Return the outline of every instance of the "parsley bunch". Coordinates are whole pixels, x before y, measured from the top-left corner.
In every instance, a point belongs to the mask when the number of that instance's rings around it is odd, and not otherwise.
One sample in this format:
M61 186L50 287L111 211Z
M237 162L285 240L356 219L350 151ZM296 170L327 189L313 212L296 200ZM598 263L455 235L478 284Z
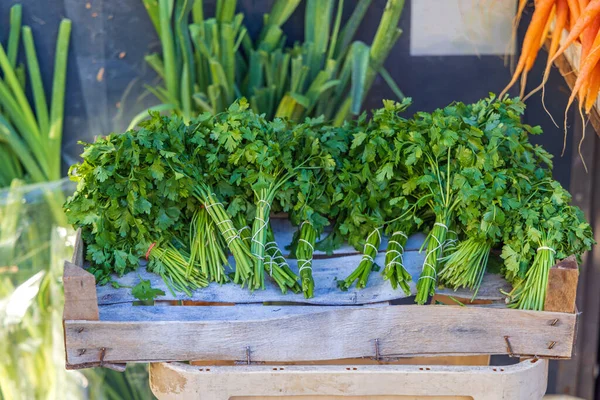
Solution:
M313 296L316 284L311 273L314 249L330 253L344 241L362 251L363 257L355 270L338 284L342 290L366 287L385 234L389 237L382 275L393 286L409 294L411 278L402 262L407 236L421 229L428 235L421 249L426 252L415 300L423 305L440 283L455 289L466 286L477 292L493 249L502 247L503 273L515 288L508 294L512 307L542 310L549 270L556 260L588 250L595 241L579 209L569 205L571 195L551 178L552 159L546 151L529 143L529 137L542 131L521 122L524 105L519 101L491 96L474 104L455 103L431 113L418 113L412 118L401 117L411 100L400 103L385 101L383 108L333 128L320 117L295 123L282 119L269 120L251 111L243 98L218 115L203 114L187 124L177 117L154 116L137 130L101 138L85 148L82 163L72 168L71 177L78 182L78 190L65 206L70 222L81 227L94 274L100 284L108 282L110 272L122 274L136 268L141 257L149 260L148 268L162 276L171 289L188 293L211 282L234 282L254 290L264 288L268 276L284 291L303 292L306 299ZM290 251L298 260L299 271L292 271L276 242L270 224L271 213L284 211L297 228ZM234 272L228 275L228 251L235 258ZM320 238L333 221L330 233Z
M141 257L149 260L148 269L153 270L172 281L173 273L184 275L187 268L187 259L169 257L172 250L182 244L176 239L187 237L188 225L186 221L198 206L190 191L194 181L184 173L190 161L185 147L186 138L192 129L177 118L167 118L154 114L152 119L143 123L138 131L130 131L119 135L113 134L99 139L93 144L85 144L82 163L72 167L70 171L71 179L77 182L77 192L65 203L65 211L70 223L82 228L82 238L87 245L87 257L92 263L91 271L100 284L108 283L111 271L121 275L137 268ZM206 286L205 277L195 276L181 283L181 287Z

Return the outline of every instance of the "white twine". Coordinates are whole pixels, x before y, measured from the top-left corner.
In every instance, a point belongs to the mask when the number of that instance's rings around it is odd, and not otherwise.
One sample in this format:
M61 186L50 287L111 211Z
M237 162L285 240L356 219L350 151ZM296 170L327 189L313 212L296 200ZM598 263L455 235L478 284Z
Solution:
M394 240L390 240L389 239L388 244L394 244L398 246L402 249L402 252L404 252L404 249L402 245L398 242ZM389 250L388 251L388 252L392 252L393 251L398 252L397 250L393 249Z
M278 263L279 266L283 265L288 266L287 260L286 260L281 251L278 247L277 243L274 241L272 241L265 244L265 251L269 251L275 248L274 253L276 254L270 257L274 260L276 260L281 259L282 261Z
M365 260L372 262L370 263L374 263L374 259L369 255L365 254L363 254L362 261L366 261Z
M393 233L392 236L399 235L403 236L404 238L408 239L407 235L403 232L401 231L397 231Z
M268 263L270 267L269 275L272 277L273 273L273 258L271 257L269 257L269 259Z
M312 266L311 264L312 260L301 259L297 259L297 260L300 264L301 261L302 263L301 267L299 264L299 268L298 272L301 273L301 271L305 269L310 269L312 272Z
M262 226L260 226L260 227L252 237L252 243L256 243L260 245L263 249L264 252L265 245L256 239L256 238L262 231L262 230L267 228L268 224L268 218L265 220L258 216L254 218L262 222ZM270 204L266 201L262 199L258 201L259 204L262 203L266 204L267 211L266 209L267 216L270 211ZM256 258L262 259L262 257L260 257L256 254L253 254L258 257Z
M426 278L431 279L435 282L437 282L437 272L435 269L435 267L428 262L424 262L419 280ZM438 250L443 250L443 243L441 243L437 237L432 235L438 244L436 247L428 251L426 255L425 260L427 260L430 256L432 254ZM426 267L430 267L433 272L433 276L425 275L424 276L424 272ZM439 222L437 222L433 225L443 227L448 232L448 227L444 224ZM437 262L441 259L437 258Z
M304 239L299 239L299 242L303 242L307 244L311 249L312 252L314 252L314 248L312 244L306 240Z
M556 250L550 247L546 246L541 246L537 248L538 253L541 250L549 250L553 252L555 254L556 254Z
M224 205L220 202L213 202L215 203L211 203L207 205L205 203L205 208L208 209L214 206L220 205L222 206Z
M372 244L370 243L366 243L364 249L365 252L367 246L373 248L376 253L378 252L378 248Z
M227 222L231 223L232 221L229 219L225 220L223 220L217 223L217 227L218 226L224 223L229 223Z

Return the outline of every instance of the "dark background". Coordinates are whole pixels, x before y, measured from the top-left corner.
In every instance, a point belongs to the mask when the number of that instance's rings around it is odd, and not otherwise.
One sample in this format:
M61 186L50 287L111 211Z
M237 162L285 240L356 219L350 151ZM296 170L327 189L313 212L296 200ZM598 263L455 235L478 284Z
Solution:
M16 3L23 4L23 23L32 27L46 89L50 89L56 36L60 19L67 17L73 21L68 72L63 148L65 173L67 167L78 160L81 147L76 143L80 140L92 141L95 136L125 129L132 117L147 107L159 102L144 91L144 83L156 83L156 76L144 63L145 54L161 50L159 40L140 0L0 0L0 42L5 43L8 29L9 8ZM411 4L408 0L399 26L405 31L385 64L404 94L414 99L408 112L427 111L444 106L453 101L474 102L492 93L501 91L510 78L510 70L506 67L502 56L444 56L410 57L410 20ZM533 142L541 144L555 156L554 176L567 188L572 184L572 175L579 176L581 164L572 157L571 139L564 157L560 157L563 144L563 130L555 127L543 109L539 95L529 99L524 121L530 124L542 126L545 134L531 138ZM569 90L563 78L554 69L546 89L546 104L558 123L562 123ZM245 14L246 27L258 31L262 22L262 14L271 8L273 0L238 0L238 11ZM374 35L386 1L374 0L358 33L357 39L370 43ZM382 78L377 78L365 102L365 109L380 107L382 99L395 97ZM304 25L302 4L284 27L290 42L301 39ZM554 363L550 375L549 392L566 392L576 393L575 388L557 381L558 368ZM530 76L530 90L539 83L545 62L545 52L540 52L540 58ZM214 15L214 1L205 0L206 15ZM520 41L531 13L529 7L519 32ZM595 146L595 135L589 134L584 146ZM97 79L100 69L104 70L102 81ZM570 112L568 121L575 121L574 113ZM578 134L570 127L570 138ZM594 346L593 363L595 367L596 346ZM572 171L572 164L578 166L576 171ZM347 0L346 9L353 3ZM125 57L118 57L124 51Z

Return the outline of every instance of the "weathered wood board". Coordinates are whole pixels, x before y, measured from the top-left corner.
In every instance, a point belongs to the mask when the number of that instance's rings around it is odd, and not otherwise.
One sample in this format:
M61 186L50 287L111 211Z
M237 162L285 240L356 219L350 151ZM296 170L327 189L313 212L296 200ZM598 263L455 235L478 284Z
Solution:
M140 260L141 268L135 273L130 273L122 277L114 276L113 279L124 287L116 288L110 285L97 287L99 305L130 303L136 300L131 294L131 287L137 284L140 278L150 280L153 287L163 290L165 294L156 300L181 300L211 302L225 302L241 304L271 302L295 302L307 304L330 305L351 305L366 304L393 300L408 297L400 290L394 290L388 282L384 281L380 271L375 271L371 274L366 288L358 290L354 287L344 292L337 288L337 281L346 278L358 265L363 257L354 248L345 245L334 252L335 257L328 257L322 252L316 252L312 267L315 282L314 297L310 299L304 299L303 295L291 293L282 294L279 288L267 277L265 290L258 290L251 292L247 289L233 284L219 285L212 283L209 287L194 291L190 297L182 293L171 293L161 277L145 270L146 261ZM418 251L426 237L422 234L415 234L408 239L403 259L406 269L414 277L411 286L411 294L416 294L416 283L421 271L425 254ZM499 275L487 274L476 298L486 300L501 301L505 298L500 291L510 290L510 285ZM287 255L286 248L291 242L294 229L288 220L274 218L271 222L279 246ZM451 295L464 299L470 299L473 293L468 290L455 291L442 289L440 293ZM381 269L385 264L385 254L382 250L374 260ZM289 265L293 270L297 270L297 260L287 257ZM387 239L384 239L380 249L385 249ZM230 257L230 264L234 266L234 260Z
M540 400L546 391L548 364L546 360L526 360L514 365L499 367L489 366L389 365L332 365L310 366L252 365L197 367L180 363L155 363L150 365L150 385L154 394L161 400L188 398L198 398L210 400L353 400L366 399L389 400Z
M279 288L267 278L265 289L251 292L247 289L233 284L219 285L214 283L205 288L194 291L191 297L181 293L172 294L160 276L148 272L142 267L137 272L113 279L121 285L129 287L114 288L110 285L97 287L98 301L101 306L110 304L129 303L136 300L132 295L130 288L138 283L140 279L150 279L152 287L162 289L166 295L157 297L157 300L185 300L209 302L252 303L275 302L292 302L325 305L352 305L388 301L407 297L400 289L394 290L388 282L384 281L380 272L373 271L366 287L359 290L353 287L347 291L341 291L337 286L337 279L343 279L353 271L361 260L362 255L350 255L341 257L313 260L313 275L315 282L314 297L306 300L303 295L291 293L282 294ZM487 274L477 295L478 299L501 301L506 297L499 290L510 290L510 285L499 275ZM404 259L406 268L413 277L411 285L411 293L416 294L416 281L420 275L424 254L412 249L406 252ZM468 290L440 290L440 293L447 294L461 298L470 298L473 294ZM384 264L385 254L381 253L375 259L379 266ZM297 270L296 260L289 259L290 268Z
M68 364L87 364L99 362L102 354L104 362L135 362L215 359L222 360L246 360L248 347L251 360L262 361L313 360L367 357L375 356L375 338L378 342L380 357L453 354L512 354L563 358L571 356L576 315L572 314L549 312L538 312L492 308L448 306L428 306L420 307L412 306L354 307L331 310L321 306L311 313L294 313L295 307L281 307L287 314L277 317L265 317L262 312L255 315L246 307L213 307L211 320L147 321L64 321L68 341L67 360ZM231 313L230 308L246 316L237 318L218 318L215 313L222 312ZM182 306L170 308L194 308Z

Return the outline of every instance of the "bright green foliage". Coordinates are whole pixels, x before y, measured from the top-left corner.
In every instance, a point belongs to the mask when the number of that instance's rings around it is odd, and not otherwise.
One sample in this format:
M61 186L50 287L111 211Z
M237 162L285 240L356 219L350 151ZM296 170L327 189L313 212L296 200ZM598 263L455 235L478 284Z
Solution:
M217 11L214 17L205 16L202 0L142 0L161 40L162 55L152 54L145 57L148 63L164 81L164 85L148 88L163 104L158 107L175 111L187 121L202 112L216 113L226 110L234 100L243 96L248 99L253 110L270 118L283 117L298 121L307 116L323 115L340 123L352 114L358 114L362 103L377 74L381 73L398 96L404 97L382 65L402 32L397 26L404 6L404 0L388 0L377 31L371 46L353 39L372 0L345 2L341 0L305 0L304 42L289 46L282 27L302 2L298 0L275 0L270 13L263 15L263 27L256 38L251 38L241 13L235 14L237 0L217 0ZM354 7L348 22L342 25L342 13ZM144 112L134 119L132 125L148 114Z
M149 301L153 300L158 296L162 296L166 293L160 289L152 288L150 280L144 280L140 278L140 282L132 288L132 295L136 298L141 301Z
M455 289L466 286L476 292L487 269L492 249L502 248L503 273L515 286L509 295L512 306L529 309L542 309L549 269L556 260L588 250L595 241L579 209L569 205L571 195L551 178L551 156L540 147L531 144L528 137L541 131L520 122L524 104L508 98L496 99L493 95L474 104L455 103L431 113L418 113L412 118L401 117L411 101L385 102L383 108L338 126L327 125L322 118L308 118L298 124L282 118L269 119L253 112L245 99L235 102L227 111L213 115L205 112L187 124L180 118L155 115L138 130L102 138L84 150L84 162L72 169L73 178L79 182L77 193L66 204L69 220L82 227L90 259L99 282L106 282L111 271L121 274L136 267L140 258L149 258L149 269L161 275L172 289L187 292L207 285L209 281L225 283L226 247L236 260L232 281L255 290L265 288L265 279L272 279L283 292L300 292L310 299L318 283L312 277L312 261L315 248L330 253L345 240L364 254L356 270L338 284L343 289L366 287L385 235L389 237L382 277L409 295L412 278L403 266L404 247L410 234L422 229L428 234L422 248L426 255L417 283L417 302L424 305L440 283ZM287 212L292 223L298 227L290 251L298 260L298 277L275 242L270 222L271 213Z
M70 223L82 228L82 236L87 245L87 256L93 263L92 271L99 283L107 283L110 271L121 275L137 267L139 259L145 257L149 251L168 245L174 237L187 238L189 228L185 218L190 218L199 205L191 194L194 181L185 174L190 161L185 150L185 141L191 131L191 127L187 126L179 118L164 118L155 114L152 119L143 123L138 131L131 131L121 134L112 134L98 140L92 145L86 144L82 156L85 161L72 167L70 172L71 178L77 182L77 192L65 203L65 210ZM149 269L163 270L160 258L151 257Z

